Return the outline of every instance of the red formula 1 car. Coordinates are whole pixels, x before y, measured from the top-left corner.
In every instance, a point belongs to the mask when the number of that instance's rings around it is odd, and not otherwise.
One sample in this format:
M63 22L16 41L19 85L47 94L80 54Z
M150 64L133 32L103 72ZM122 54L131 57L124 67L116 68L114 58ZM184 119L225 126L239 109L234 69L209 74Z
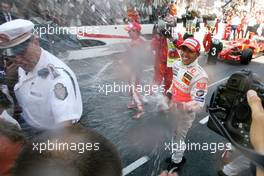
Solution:
M263 53L264 49L264 38L262 37L256 36L251 39L241 39L234 41L229 42L226 44L224 49L218 54L218 58L222 60L228 60L240 62L240 63L245 65L249 64L252 59L253 58Z
M235 41L231 41L224 44L219 40L217 39L212 39L210 43L209 41L209 47L208 45L204 48L207 50L209 59L215 57L216 59L233 61L238 62L245 65L249 64L253 58L262 54L263 54L264 50L264 37L256 36L255 36L251 38L253 39L239 39ZM222 49L223 47L224 45L224 49Z

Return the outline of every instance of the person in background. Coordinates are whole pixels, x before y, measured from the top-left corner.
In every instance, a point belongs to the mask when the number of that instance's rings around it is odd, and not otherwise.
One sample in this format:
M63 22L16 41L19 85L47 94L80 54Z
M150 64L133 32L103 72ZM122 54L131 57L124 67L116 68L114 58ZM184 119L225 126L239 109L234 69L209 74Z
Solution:
M128 109L137 109L137 113L132 117L136 119L137 119L141 118L144 114L145 113L144 109L144 105L143 98L141 94L143 92L139 92L137 88L140 84L142 75L143 68L142 67L144 63L145 56L144 51L142 53L142 49L143 51L145 47L145 40L141 35L141 25L138 23L134 22L130 24L126 27L126 29L131 39L131 40L127 53L126 57L124 60L120 60L120 63L124 69L128 76L130 86L131 86L129 91L131 100L129 104L127 105Z
M4 92L3 94L3 87L2 90L0 92L0 119L3 120L4 120L11 123L15 125L19 128L20 128L20 126L18 122L8 113L8 109L10 109L12 104L12 103L8 97Z
M244 30L247 19L246 18L246 12L241 12L240 15L241 23L238 25L237 30L237 38L239 39L244 37L245 30L244 32Z
M254 31L254 27L257 23L257 21L254 15L252 13L248 19L247 23L247 27L244 38L247 38L247 35L250 31L250 33ZM250 35L249 36L250 38Z
M22 12L20 13L23 13L24 18L22 19L26 18L24 19L29 19L35 17L41 17L41 14L44 9L44 6L41 6L41 2L43 1L40 0L29 0L31 1L27 1L21 4L21 7L19 7ZM31 10L28 10L29 9Z
M1 0L0 3L0 10L1 8L0 17L0 25L6 22L16 19L15 13L14 15L11 11L11 10L13 6L13 4L11 0Z
M162 85L163 80L164 82L164 95L168 89L169 89L172 82L173 76L172 67L175 61L180 60L180 56L178 52L178 50L179 46L183 43L183 39L182 34L178 33L174 36L173 37L171 33L170 36L166 36L165 32L170 33L166 28L165 24L160 20L158 24L154 27L153 32L153 36L151 44L152 49L154 53L155 59L154 72L153 85Z
M155 7L150 0L148 3L147 9L147 13L149 17L149 22L150 24L154 23L155 19L155 11L156 11Z
M239 14L237 11L232 18L231 21L231 34L229 40L234 39L232 40L236 40L236 32L238 27L241 23L241 18L240 20Z
M177 6L175 1L173 0L172 0L170 5L169 8L169 14L174 17L178 16L177 15Z
M129 20L129 22L134 23L134 22L139 23L140 23L140 17L139 12L138 12L136 7L130 6L132 7L128 9L127 12L127 16Z
M26 142L25 138L21 130L15 125L0 118L0 175L3 176L12 176L12 170L15 164L17 158Z
M87 128L77 123L76 125L67 127L62 129L58 129L43 133L42 135L37 136L31 141L26 144L18 158L15 166L13 170L13 176L78 176L122 176L122 166L120 157L114 145L107 139L95 131ZM40 151L40 145L36 146L39 144L44 145L49 143L52 147L48 149L48 145L45 150Z
M183 23L183 27L186 28L187 17L189 16L190 12L189 8L190 10L190 6L189 5L185 7L185 12L182 16Z
M260 37L264 37L264 23L262 22L259 27L257 31L257 35L262 36Z

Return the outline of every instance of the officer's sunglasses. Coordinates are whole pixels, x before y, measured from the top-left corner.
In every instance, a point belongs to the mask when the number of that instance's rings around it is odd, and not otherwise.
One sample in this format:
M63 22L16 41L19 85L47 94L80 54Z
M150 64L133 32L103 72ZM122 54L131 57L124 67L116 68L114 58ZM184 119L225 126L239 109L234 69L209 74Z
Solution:
M26 50L32 41L33 39L33 37L30 38L24 42L16 46L9 48L5 49L1 51L3 56L8 58L11 59L13 58L14 60L16 56L19 55L23 54Z

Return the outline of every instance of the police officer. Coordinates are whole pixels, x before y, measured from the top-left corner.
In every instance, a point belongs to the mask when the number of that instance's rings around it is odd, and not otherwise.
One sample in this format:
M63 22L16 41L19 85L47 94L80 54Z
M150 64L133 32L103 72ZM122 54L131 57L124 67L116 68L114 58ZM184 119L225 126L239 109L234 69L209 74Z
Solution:
M13 60L18 67L18 71L19 79L14 89L17 100L22 109L22 116L27 124L35 129L53 129L62 126L67 126L78 121L82 114L82 101L78 83L75 75L70 68L56 57L41 48L37 37L33 35L34 25L31 21L18 19L0 25L0 49L4 50L4 54L8 57Z

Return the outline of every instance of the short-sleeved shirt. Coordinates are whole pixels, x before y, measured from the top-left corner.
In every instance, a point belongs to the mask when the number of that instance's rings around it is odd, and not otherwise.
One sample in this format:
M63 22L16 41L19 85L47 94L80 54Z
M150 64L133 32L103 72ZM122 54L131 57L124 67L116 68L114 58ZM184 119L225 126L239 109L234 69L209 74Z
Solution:
M39 60L33 71L27 73L26 71L21 68L20 67L18 71L19 77L19 82L15 85L14 90L19 104L23 109L22 115L26 122L30 125L36 128L45 129L51 129L55 128L59 124L66 121L70 121L75 122L79 120L82 114L83 107L82 106L82 101L79 87L76 76L70 68L59 59L48 52L42 49L41 55Z

